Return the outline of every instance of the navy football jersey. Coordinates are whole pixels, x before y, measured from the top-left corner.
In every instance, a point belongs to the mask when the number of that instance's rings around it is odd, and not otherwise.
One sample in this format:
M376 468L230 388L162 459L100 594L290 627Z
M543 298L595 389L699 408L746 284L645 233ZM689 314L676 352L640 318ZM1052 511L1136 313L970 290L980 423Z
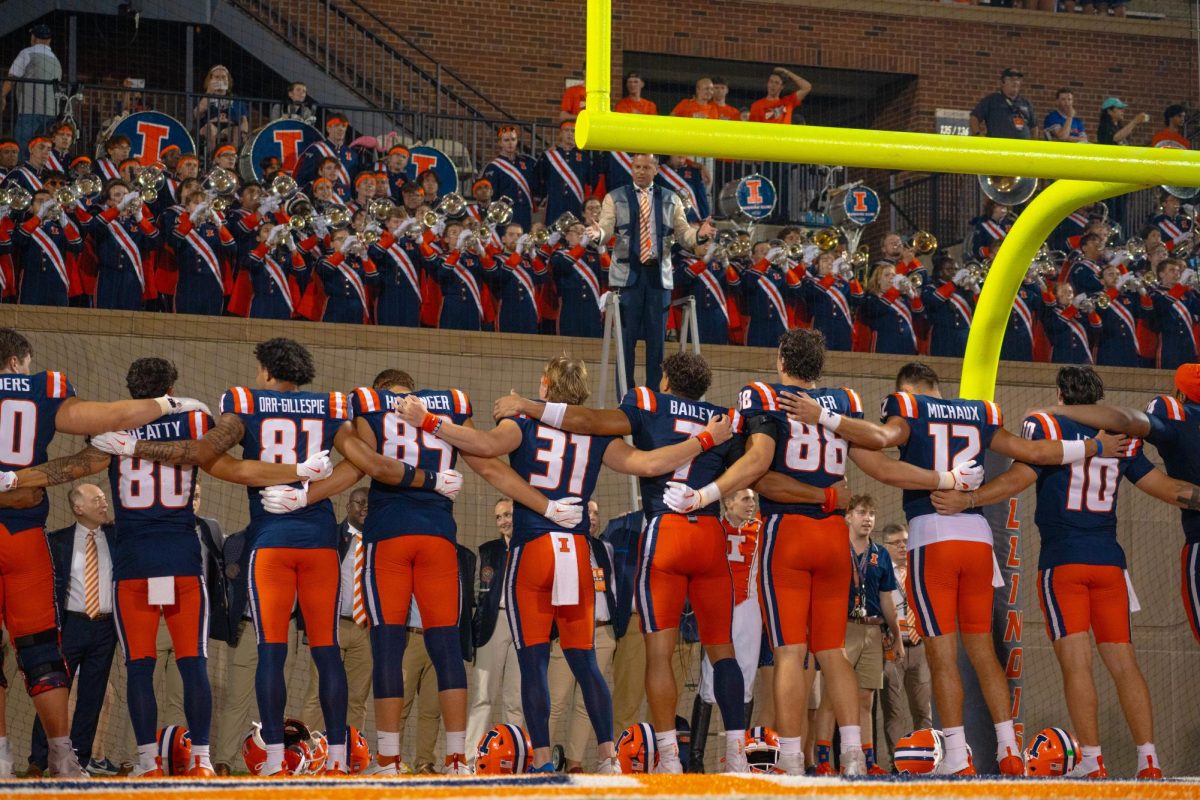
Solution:
M974 460L981 464L984 451L988 448L995 433L1003 424L999 406L991 401L952 400L897 391L883 400L881 415L885 422L891 417L903 417L910 427L909 439L899 450L902 461L926 469L944 472L965 461ZM918 516L936 513L929 498L930 492L922 490L904 490L903 507L909 521ZM982 509L976 508L963 513L982 514Z
M242 419L245 431L242 441L243 459L295 465L321 451L331 449L337 428L352 417L348 399L342 392L324 393L301 391L289 392L232 387L220 399L221 414L234 413ZM336 519L329 499L283 515L270 514L262 509L258 487L248 487L251 517L248 535L252 547L283 547L300 548L337 547Z
M1163 460L1165 470L1172 478L1200 485L1200 405L1180 401L1162 394L1151 401L1146 410L1151 428L1145 440L1155 446ZM1190 543L1200 543L1200 511L1181 509L1181 519L1186 541Z
M162 464L128 456L114 456L110 461L108 473L114 492L116 535L112 540L113 580L202 574L201 551L192 504L196 466ZM130 431L136 439L148 441L174 441L200 439L211 426L213 420L201 411L170 415Z
M1141 440L1133 438L1130 458L1093 457L1067 465L1030 466L1038 474L1036 520L1041 540L1038 568L1042 570L1065 564L1110 565L1126 568L1125 555L1117 540L1117 496L1121 476L1135 483L1155 468L1141 450ZM1082 440L1096 436L1097 430L1057 415L1038 413L1023 420L1022 433L1025 439L1067 441Z
M774 422L778 431L771 470L819 488L831 487L845 478L848 443L835 433L819 425L810 425L789 420L777 401L778 394L788 391L807 394L824 407L841 414L855 418L862 418L861 400L855 391L845 388L818 388L808 389L780 384L757 382L744 386L739 395L739 419L735 420L736 429L743 434L750 420L764 415ZM763 516L774 514L799 514L815 518L824 518L832 515L823 511L820 504L799 504L775 502L764 495L759 501ZM843 511L838 509L832 514L843 515Z
M62 372L47 371L29 375L8 373L0 375L0 469L15 470L43 463L48 460L47 450L56 430L55 421L57 412L63 401L75 395L75 390ZM49 512L48 497L35 507L26 509L0 509L0 524L11 533L44 526Z
M522 442L509 456L510 467L533 487L550 499L557 500L569 497L581 497L583 506L583 518L579 525L570 529L555 526L539 512L514 502L512 545L527 543L548 531L563 530L587 535L589 528L589 516L586 505L595 488L604 455L614 437L568 433L531 418L521 416L510 418L521 428Z
M701 401L695 401L654 391L646 387L636 387L628 392L618 408L629 418L634 446L646 451L683 442L702 432L712 416L730 413L728 409ZM670 511L662 498L668 481L678 481L698 490L714 480L723 472L731 444L727 442L708 450L669 474L640 480L643 510L648 519ZM694 511L694 515L719 515L720 503L715 502L707 507Z
M438 472L454 468L457 462L458 451L445 441L405 422L394 410L401 406L406 394L363 387L355 390L352 397L353 416L365 419L375 436L378 453L416 468ZM375 542L405 534L426 534L443 536L454 542L457 527L453 514L453 501L430 488L408 488L372 481L369 488L368 511L363 530L364 542ZM460 425L471 417L471 406L466 394L456 389L443 390L422 390L413 393L429 411Z

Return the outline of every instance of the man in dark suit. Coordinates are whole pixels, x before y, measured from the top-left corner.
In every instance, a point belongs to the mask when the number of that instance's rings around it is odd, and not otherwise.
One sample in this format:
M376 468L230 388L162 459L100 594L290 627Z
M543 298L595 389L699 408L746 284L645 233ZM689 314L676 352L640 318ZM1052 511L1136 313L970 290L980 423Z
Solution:
M82 484L71 490L68 496L76 524L47 534L54 568L56 602L60 612L62 649L76 693L76 704L70 732L71 741L81 764L90 764L93 744L117 641L113 615L112 562L108 542L115 530L110 521L109 505L104 492L95 484ZM40 721L35 721L29 758L30 773L39 775L47 769L48 743Z
M644 698L645 654L644 638L640 629L640 619L633 606L639 539L644 522L642 512L636 511L611 520L601 536L602 540L612 548L616 605L612 618L616 647L613 660L613 678L614 730L621 730L638 721L637 715Z
M366 487L358 487L351 492L347 502L346 517L339 525L338 551L341 568L341 595L339 601L339 615L338 641L347 676L348 696L347 723L361 731L365 730L367 706L371 691L373 663L364 597L361 590L361 575L365 559L365 551L362 539L362 529L368 511L368 491ZM315 662L310 662L310 681L305 705L304 718L308 724L314 725L323 720L317 692L318 680Z
M475 654L474 684L472 688L467 731L467 744L473 747L492 725L493 706L503 701L504 710L501 721L524 726L524 720L521 706L519 669L512 637L503 603L502 584L509 543L512 533L512 501L504 497L495 504L495 518L500 537L483 543L479 549L479 589L473 623Z
M604 197L598 224L587 228L592 241L607 242L616 234L609 274L609 287L619 294L626 388L634 388L634 350L639 337L646 340L646 385L656 389L660 383L668 305L673 288L672 241L690 251L716 233L711 219L704 219L697 229L689 224L680 198L673 190L653 184L660 168L654 154L633 154L631 162L632 183L612 190Z

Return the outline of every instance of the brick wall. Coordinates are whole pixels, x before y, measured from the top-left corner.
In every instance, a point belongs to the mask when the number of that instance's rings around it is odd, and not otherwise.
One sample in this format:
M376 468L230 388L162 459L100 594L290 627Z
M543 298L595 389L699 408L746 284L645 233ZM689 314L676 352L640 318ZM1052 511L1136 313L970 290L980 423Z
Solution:
M936 107L971 108L982 94L995 90L1000 69L1015 64L1026 71L1026 90L1040 117L1052 107L1054 90L1063 84L1076 89L1076 106L1094 131L1100 101L1113 94L1152 114L1151 124L1143 127L1143 140L1159 125L1161 109L1173 102L1195 99L1196 48L1179 24L1091 19L1008 10L950 6L901 0L857 4L877 10L849 13L830 0L797 0L790 2L672 0L670 16L644 13L645 5L631 0L615 0L613 71L617 96L625 50L798 66L814 66L918 75L915 88L877 108L877 127L930 131ZM577 0L497 0L481 4L459 0L443 0L437 14L414 19L405 5L378 0L360 2L518 116L536 118L555 116L564 78L577 74L582 64L585 36L584 3ZM679 98L651 96L662 110L669 110Z

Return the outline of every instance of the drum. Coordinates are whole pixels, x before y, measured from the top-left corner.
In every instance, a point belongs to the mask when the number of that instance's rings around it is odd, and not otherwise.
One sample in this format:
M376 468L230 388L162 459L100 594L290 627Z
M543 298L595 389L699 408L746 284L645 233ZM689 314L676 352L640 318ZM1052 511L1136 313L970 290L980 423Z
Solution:
M881 206L879 196L872 188L859 184L852 184L833 189L829 195L829 212L834 225L848 224L860 226L865 226L875 221L879 214Z
M312 144L324 138L316 128L297 120L289 119L279 119L259 128L250 135L239 153L237 169L244 181L263 181L263 172L261 166L264 159L271 157L280 159L283 171L292 174L302 153Z
M109 126L102 136L97 148L96 159L107 157L103 144L111 137L121 135L128 137L131 144L131 156L145 166L159 161L161 152L171 145L177 146L182 154L195 154L195 145L186 127L172 116L156 111L141 111L124 116Z
M419 145L410 148L410 155L406 173L410 181L416 181L418 176L427 170L432 169L438 177L440 196L459 191L459 181L457 169L452 159L444 152L435 148L424 145Z
M722 188L718 197L718 209L725 218L755 222L763 220L771 214L775 207L777 200L776 190L772 182L762 174L751 174L740 179L726 183Z

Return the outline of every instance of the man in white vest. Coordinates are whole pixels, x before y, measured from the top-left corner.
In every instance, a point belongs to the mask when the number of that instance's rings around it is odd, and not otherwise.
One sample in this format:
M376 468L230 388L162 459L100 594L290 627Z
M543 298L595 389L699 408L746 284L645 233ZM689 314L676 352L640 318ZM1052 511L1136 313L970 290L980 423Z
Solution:
M632 154L632 183L613 190L604 199L598 224L588 229L594 241L607 241L616 233L608 284L619 296L625 369L626 389L638 385L634 381L634 350L640 337L646 340L646 379L643 385L656 388L660 382L667 314L673 284L671 245L678 244L690 250L716 233L711 219L705 219L696 229L688 223L682 203L675 191L653 184L660 168L655 154Z
M35 136L46 131L57 114L56 83L62 80L62 66L50 47L51 30L48 25L40 24L30 28L30 46L22 50L14 61L0 90L0 113L4 109L15 87L18 100L14 136L21 148L21 160L28 157L27 142ZM29 83L15 83L13 79L23 79Z

